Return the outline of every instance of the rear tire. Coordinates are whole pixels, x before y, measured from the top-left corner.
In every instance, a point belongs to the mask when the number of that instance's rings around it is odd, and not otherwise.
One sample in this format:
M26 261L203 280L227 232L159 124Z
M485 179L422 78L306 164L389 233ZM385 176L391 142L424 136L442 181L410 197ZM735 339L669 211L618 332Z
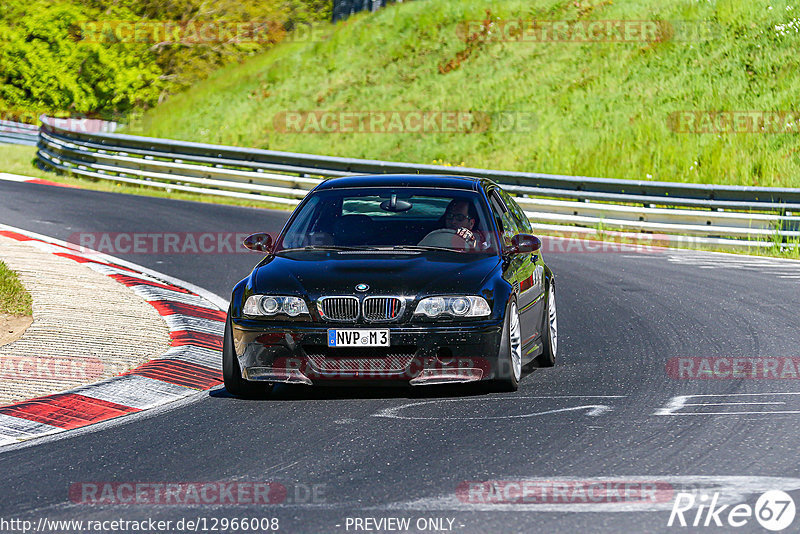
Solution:
M232 335L232 329L230 315L230 310L226 320L223 342L223 377L225 388L232 395L245 398L257 398L266 396L272 390L272 384L250 382L243 379L237 356L235 353Z
M555 287L552 279L549 284L546 307L543 314L542 341L543 349L541 354L537 356L536 361L539 367L553 367L556 361L558 336L557 321L557 315L555 299Z
M522 371L521 329L516 301L513 298L507 307L498 358L497 376L495 381L497 391L512 392L517 390Z

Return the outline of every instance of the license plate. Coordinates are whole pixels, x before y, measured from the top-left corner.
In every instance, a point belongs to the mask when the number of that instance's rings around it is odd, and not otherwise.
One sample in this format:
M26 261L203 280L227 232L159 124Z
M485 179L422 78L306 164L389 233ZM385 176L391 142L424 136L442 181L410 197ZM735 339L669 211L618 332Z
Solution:
M389 346L389 329L328 329L328 347L366 347Z

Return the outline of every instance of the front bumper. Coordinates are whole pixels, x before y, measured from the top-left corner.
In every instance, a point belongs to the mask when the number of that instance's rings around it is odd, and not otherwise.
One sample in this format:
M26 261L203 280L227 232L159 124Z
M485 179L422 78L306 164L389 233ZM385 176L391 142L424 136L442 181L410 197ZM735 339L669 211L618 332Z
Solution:
M232 319L232 332L234 348L244 380L315 385L424 385L471 382L491 379L497 376L498 354L502 332L502 322L481 321L463 324L397 325L370 325L302 323L279 324L243 319ZM390 346L370 348L328 348L328 328L376 328L390 328Z

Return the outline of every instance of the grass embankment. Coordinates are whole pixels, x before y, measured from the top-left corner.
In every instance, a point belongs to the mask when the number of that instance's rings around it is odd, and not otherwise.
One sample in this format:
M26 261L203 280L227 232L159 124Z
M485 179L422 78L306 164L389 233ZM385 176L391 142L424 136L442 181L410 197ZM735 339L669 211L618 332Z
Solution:
M23 316L30 316L32 313L31 297L19 280L17 274L9 269L4 262L0 261L0 315Z
M8 268L4 262L0 260L0 347L18 339L32 323L32 302L31 297L20 281L16 273Z
M796 53L798 38L791 21L800 14L800 6L772 0L698 2L682 0L601 1L515 0L490 6L495 32L499 20L641 20L686 21L681 28L701 28L699 33L659 42L498 42L481 37L468 44L463 38L464 21L486 19L486 2L429 0L394 5L375 13L358 15L335 27L328 40L286 43L241 64L229 66L146 113L140 133L161 137L291 151L422 163L445 162L477 167L631 179L772 186L800 186L800 144L795 133L678 133L668 124L672 113L683 111L798 111L797 95L800 91L800 57ZM281 113L296 111L516 111L535 115L533 131L499 131L493 127L478 133L283 133L279 131Z

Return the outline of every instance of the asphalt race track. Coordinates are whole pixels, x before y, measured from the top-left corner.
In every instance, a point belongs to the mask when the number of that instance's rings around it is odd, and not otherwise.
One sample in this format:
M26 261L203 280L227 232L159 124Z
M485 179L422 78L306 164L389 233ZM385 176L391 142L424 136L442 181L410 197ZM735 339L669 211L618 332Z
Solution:
M284 532L357 532L355 518L410 518L412 527L421 518L443 518L443 523L419 523L430 531L476 532L765 532L753 517L742 528L667 527L674 494L660 504L604 500L590 504L556 499L534 504L496 504L456 492L465 481L518 481L546 479L588 483L600 479L667 484L674 489L742 492L738 502L754 505L759 494L771 489L784 489L800 504L800 385L793 379L680 379L669 376L667 365L671 358L799 357L798 324L800 264L676 251L551 253L545 257L556 274L559 317L559 359L555 368L530 371L515 394L490 393L474 388L397 389L364 391L279 387L268 400L235 400L220 387L190 403L88 432L62 434L60 438L0 452L3 489L0 518L88 520L277 517ZM279 230L289 212L274 212L2 181L0 185L0 222L66 240L75 232L242 232ZM287 488L287 499L276 505L86 505L70 501L69 488L79 482L278 482ZM224 297L258 260L255 254L133 254L118 256L193 283Z

